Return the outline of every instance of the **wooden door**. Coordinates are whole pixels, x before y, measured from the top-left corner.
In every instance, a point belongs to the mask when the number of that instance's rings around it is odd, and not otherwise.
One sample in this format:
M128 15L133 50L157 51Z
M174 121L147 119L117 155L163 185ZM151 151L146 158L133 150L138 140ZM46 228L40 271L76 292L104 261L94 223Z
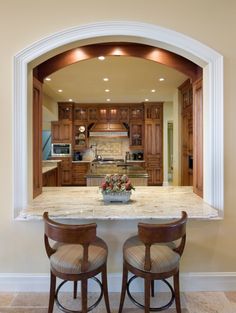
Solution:
M42 84L35 78L33 78L33 198L37 197L38 195L42 193Z
M200 196L203 197L203 95L202 78L193 83L193 122L194 120L193 127L193 191Z

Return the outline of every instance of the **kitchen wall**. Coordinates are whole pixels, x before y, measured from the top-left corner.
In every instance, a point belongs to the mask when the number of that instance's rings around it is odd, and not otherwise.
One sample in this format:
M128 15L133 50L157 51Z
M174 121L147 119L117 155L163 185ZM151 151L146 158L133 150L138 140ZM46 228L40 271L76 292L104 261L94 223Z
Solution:
M186 0L177 1L135 0L118 1L110 0L100 0L97 6L94 1L74 0L67 1L43 0L39 3L31 0L23 0L19 1L9 0L1 3L0 17L1 33L0 83L2 87L0 95L1 102L0 109L0 144L4 149L4 153L0 153L0 191L1 207L0 230L0 272L17 274L48 273L49 267L43 244L43 225L41 221L18 222L13 220L13 131L14 115L13 108L13 57L23 49L52 34L66 29L75 26L107 20L122 20L143 22L158 25L178 32L191 37L216 50L224 56L224 108L225 134L224 138L225 172L224 186L225 192L225 218L220 221L189 221L187 229L187 243L181 267L181 272L198 274L203 272L214 273L236 272L236 252L234 248L236 233L236 199L235 188L236 166L235 158L236 152L235 138L236 128L235 118L236 114L235 97L236 73L236 42L233 37L236 26L236 2L232 0L225 1L217 0L200 1ZM109 249L109 272L120 272L122 264L121 247L123 242L126 237L136 232L137 221L99 221L98 226L99 235L103 236L108 243ZM29 161L29 173L32 166ZM43 22L38 18L43 16Z
M51 130L51 121L57 121L58 119L58 104L49 96L45 94L43 94L43 130Z

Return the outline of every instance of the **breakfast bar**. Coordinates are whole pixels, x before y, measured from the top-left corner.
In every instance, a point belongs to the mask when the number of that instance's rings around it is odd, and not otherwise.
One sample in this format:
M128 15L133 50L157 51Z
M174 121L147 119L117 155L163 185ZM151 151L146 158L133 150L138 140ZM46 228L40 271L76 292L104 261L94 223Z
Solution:
M132 220L143 219L147 220L170 219L181 216L181 211L186 211L190 219L214 219L218 218L218 211L203 201L203 199L193 193L192 187L176 187L168 186L164 187L138 186L132 193L130 201L126 203L104 203L101 191L98 187L43 187L43 193L33 200L27 208L20 213L18 220L23 220L42 219L43 211L48 211L50 216L60 219L111 220Z

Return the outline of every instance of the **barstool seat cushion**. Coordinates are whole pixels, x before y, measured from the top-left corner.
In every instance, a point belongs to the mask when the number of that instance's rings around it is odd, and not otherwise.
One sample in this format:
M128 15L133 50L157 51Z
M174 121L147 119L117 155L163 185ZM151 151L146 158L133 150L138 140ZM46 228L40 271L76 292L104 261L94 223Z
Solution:
M58 272L66 274L77 274L81 273L81 265L83 254L83 249L82 245L76 244L68 244L56 243L53 247L57 251L51 255L50 259L50 263L52 267ZM96 269L103 265L106 260L107 256L107 247L104 241L97 237L96 241L89 245L88 256L89 265L88 272Z
M170 243L156 244L151 245L151 268L150 272L155 273L161 273L168 272L174 269L178 266L180 258L179 254L173 251L173 248L175 248L175 244L171 242ZM132 266L140 270L144 271L145 255L145 247L144 243L139 240L138 235L130 238L125 242L124 247L124 257L126 261Z

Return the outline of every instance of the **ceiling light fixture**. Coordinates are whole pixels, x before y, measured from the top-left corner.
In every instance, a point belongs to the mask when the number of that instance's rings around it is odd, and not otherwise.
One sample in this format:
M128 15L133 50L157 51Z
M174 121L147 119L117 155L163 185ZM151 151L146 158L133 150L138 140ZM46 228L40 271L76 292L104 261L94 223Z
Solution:
M164 81L166 79L162 78L159 78L159 81Z
M60 93L64 91L62 89L58 89L59 94Z
M109 82L109 78L103 78L103 80L107 82L108 80Z
M157 91L154 89L152 89L151 92L154 93Z
M110 90L109 89L105 89L105 92L110 92Z
M148 102L150 100L146 98L145 101L146 102Z
M51 81L51 78L50 77L46 77L45 80L47 81Z
M110 99L106 99L107 102L110 102L112 100Z
M69 101L70 102L72 102L74 100L70 98Z
M101 61L105 60L105 57L104 56L100 56L97 58Z

